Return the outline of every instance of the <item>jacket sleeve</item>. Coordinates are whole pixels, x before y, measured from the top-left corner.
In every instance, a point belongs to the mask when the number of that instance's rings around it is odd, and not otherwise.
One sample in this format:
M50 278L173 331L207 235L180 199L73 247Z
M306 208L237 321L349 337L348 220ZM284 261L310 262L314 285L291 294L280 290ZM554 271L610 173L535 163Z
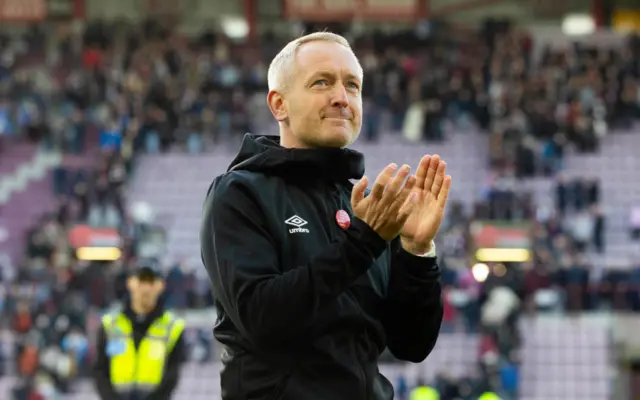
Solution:
M121 398L119 394L114 389L111 383L110 372L110 360L106 352L107 339L106 334L102 325L101 324L96 337L95 361L93 371L94 378L97 390L101 400L120 400Z
M443 307L440 281L440 271L436 258L427 258L415 256L403 250L398 239L393 244L393 248L397 249L392 258L389 288L383 314L383 323L387 336L387 346L393 355L402 360L414 362L421 362L428 356L434 347L438 336L443 316Z
M186 351L182 333L181 333L173 348L168 356L165 364L165 368L163 378L160 384L153 392L148 395L147 400L163 400L170 399L172 394L178 385L181 365L185 359Z
M201 244L203 260L211 279L214 296L234 324L246 338L254 344L264 342L282 342L298 335L322 311L332 304L343 291L372 265L375 259L387 249L387 243L362 221L354 219L351 225L339 239L309 255L308 262L285 271L280 261L281 257L267 226L266 215L250 188L250 184L226 175L219 180L205 203L203 224L201 232Z

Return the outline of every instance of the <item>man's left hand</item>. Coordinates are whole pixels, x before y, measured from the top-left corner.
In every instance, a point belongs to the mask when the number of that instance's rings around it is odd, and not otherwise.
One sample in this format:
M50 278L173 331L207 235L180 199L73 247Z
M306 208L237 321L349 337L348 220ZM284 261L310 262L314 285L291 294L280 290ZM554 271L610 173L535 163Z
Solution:
M401 242L404 249L415 255L421 255L426 253L430 250L432 242L439 230L444 214L447 200L451 186L451 176L446 175L446 163L437 155L430 156L426 155L421 160L416 175L417 180L413 190L419 195L418 200L413 211L405 223L400 233Z

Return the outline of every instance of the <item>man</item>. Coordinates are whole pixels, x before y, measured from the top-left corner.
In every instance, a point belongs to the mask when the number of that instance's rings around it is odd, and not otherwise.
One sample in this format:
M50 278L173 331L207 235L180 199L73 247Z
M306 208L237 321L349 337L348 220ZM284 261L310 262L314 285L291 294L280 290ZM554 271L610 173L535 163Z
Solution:
M185 353L182 336L184 321L164 309L160 296L164 289L164 281L159 269L151 266L139 267L127 281L127 286L130 296L123 310L103 316L101 327L97 336L97 356L94 372L98 392L102 400L168 400L177 385L179 376L179 369Z
M241 149L227 172L214 180L204 205L201 239L202 257L211 279L218 315L214 335L224 345L221 383L223 400L299 400L303 399L388 400L394 398L392 384L378 372L377 359L386 346L399 359L421 362L434 348L442 317L441 291L433 241L441 221L452 179L445 176L445 164L436 156L423 158L415 176L409 176L409 166L388 165L377 178L370 194L366 195L367 177L362 177L365 163L361 154L345 148L359 136L362 117L362 69L344 37L325 32L305 36L288 44L271 64L268 74L269 87L268 104L280 127L280 137L245 136ZM362 178L354 187L348 180Z

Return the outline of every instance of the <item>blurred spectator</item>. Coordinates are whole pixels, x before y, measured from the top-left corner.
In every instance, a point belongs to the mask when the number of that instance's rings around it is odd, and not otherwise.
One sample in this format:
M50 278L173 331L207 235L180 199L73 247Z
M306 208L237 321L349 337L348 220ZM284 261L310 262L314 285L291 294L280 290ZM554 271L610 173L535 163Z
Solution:
M486 131L491 147L487 159L492 175L473 211L453 202L438 244L442 250L446 313L443 332L462 330L482 335L477 365L459 379L441 373L435 383L443 399L468 399L492 389L511 399L518 388L520 359L517 320L522 312L565 309L571 311L615 307L639 310L638 291L638 272L602 272L592 253L606 251L600 182L584 176L564 176L564 156L571 152L597 152L600 140L615 129L628 129L640 116L639 42L633 39L617 50L577 45L561 51L546 46L537 62L531 36L515 29L489 24L479 33L440 27L425 37L411 32L357 35L352 42L365 71L363 140L376 141L388 130L411 142L447 140L447 124L463 135L474 127ZM221 34L208 33L189 41L154 21L140 27L95 22L54 46L59 60L40 69L47 31L35 31L0 46L0 154L8 140L27 140L89 162L67 163L54 170L52 186L58 203L37 221L27 236L24 255L16 270L2 269L0 299L6 322L16 338L15 358L22 379L15 391L18 399L47 399L70 390L89 360L88 342L98 313L115 305L124 292L124 280L160 228L156 224L159 217L143 203L129 209L125 205L126 188L140 154L179 151L195 154L228 146L246 132L269 133L274 125L263 98L266 92L266 66L284 38L266 34L259 49L238 45ZM467 259L473 245L468 233L471 222L486 219L532 222L534 258L527 265L490 265L491 273L484 282L475 277ZM167 304L180 310L212 306L208 282L185 260L167 260ZM121 260L113 262L78 260L67 235L75 224L116 228L124 242ZM555 199L534 199L520 184L521 180L542 175L556 179ZM197 331L192 342L193 358L204 362L212 358L211 336ZM640 240L640 208L630 211L630 234ZM614 301L618 290L628 302ZM502 276L495 271L504 267L509 271ZM586 293L595 284L603 289Z

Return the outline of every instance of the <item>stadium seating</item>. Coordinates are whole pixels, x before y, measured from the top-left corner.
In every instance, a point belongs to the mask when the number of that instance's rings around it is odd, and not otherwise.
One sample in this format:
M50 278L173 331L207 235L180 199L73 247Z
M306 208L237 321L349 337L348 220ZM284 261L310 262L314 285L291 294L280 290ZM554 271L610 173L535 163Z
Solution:
M48 154L38 150L38 146L32 143L21 141L6 140L3 144L4 152L0 160L0 227L8 232L5 240L0 242L0 254L5 254L15 261L19 252L27 229L33 225L46 209L51 205L53 197L51 190L49 167L59 163L60 157L55 154Z
M55 166L63 165L71 175L82 168L91 178L116 171L119 162L133 167L133 176L111 182L108 194L91 186L86 199L90 203L126 195L129 207L118 207L125 239L124 262L96 268L72 260L60 267L48 260L57 281L26 276L0 287L0 306L9 318L0 325L15 330L6 338L0 330L0 362L7 364L0 382L0 399L9 398L12 388L26 386L21 400L32 399L38 392L29 378L36 370L22 369L20 342L45 331L36 321L50 318L56 330L61 320L77 313L70 300L82 299L78 308L96 314L79 323L88 342L95 332L96 318L113 300L119 277L127 276L125 268L144 252L127 244L140 240L136 210L154 210L156 223L165 225L168 241L163 267L181 270L184 258L191 259L201 278L207 274L201 266L198 235L203 197L213 178L224 172L237 150L241 131L254 127L263 132L276 132L277 126L264 102L266 82L266 47L279 48L277 40L268 46L261 45L262 66L254 69L244 62L247 50L225 41L222 32L212 45L204 36L181 49L178 32L164 31L155 38L150 25L129 34L124 24L90 27L82 34L85 50L82 56L61 48L52 54L23 54L9 75L13 82L22 66L44 83L47 121L46 146L56 148L44 169L37 161L37 146L4 141L0 162L0 267L7 270L4 251L26 268L35 257L21 252L26 229L43 229L39 221L56 203L50 182L57 186ZM460 27L432 26L427 46L421 37L417 48L402 50L391 58L402 61L395 65L386 56L370 54L353 41L369 76L381 74L378 83L362 90L365 105L363 137L352 147L365 153L370 178L391 161L415 166L422 155L438 153L447 161L454 180L452 198L468 207L487 198L493 183L515 170L527 174L560 172L570 178L595 178L599 181L604 217L606 252L586 254L589 289L626 294L627 275L607 280L605 268L635 268L640 251L640 243L629 238L629 215L633 206L640 207L640 184L635 176L640 169L635 153L640 146L640 127L601 136L599 152L579 155L572 148L578 145L576 115L563 121L561 109L589 102L588 95L604 98L581 73L592 63L576 48L568 59L540 54L546 37L494 27L480 33L467 32L459 44ZM411 388L420 379L437 386L436 373L445 372L466 384L484 367L495 366L482 355L489 340L501 354L492 358L518 377L514 386L489 373L478 378L476 397L488 386L514 394L518 387L521 400L603 400L611 398L612 345L606 317L530 314L519 321L521 335L508 333L505 341L494 339L503 332L487 332L481 321L467 324L475 311L464 304L451 311L433 354L422 364L382 364L381 370L394 384L401 375ZM216 359L208 363L190 361L185 365L176 400L220 399L219 364ZM553 253L554 259L536 260L532 268L545 282L531 284L552 291L559 300L554 306L563 309L564 288L577 286L574 279L550 277L561 265L578 273L583 265L557 258L573 255L571 250L544 244L540 247ZM459 286L474 306L485 295L482 280L467 270L467 261L447 256L447 245L438 248L448 288ZM72 382L72 393L57 398L83 400L98 399L88 375L91 356L79 364L82 379L69 371L47 372L61 383ZM533 207L555 208L555 177L517 179L513 189L534 192ZM183 271L174 288L198 299L175 301L176 308L211 306L205 297L207 278L194 281L190 271ZM22 165L36 166L39 170L3 201L2 189ZM610 65L631 70L625 57L614 58L600 68L603 87L627 86L612 84ZM422 87L424 102L399 101L389 94L406 92L403 81ZM610 103L607 122L610 127L630 125L631 115ZM558 93L546 93L549 109L537 115L536 84L559 87ZM417 112L428 111L414 130L398 124L407 106ZM33 322L24 330L10 318L26 315L12 305L26 299ZM441 139L440 124L446 125L444 142L409 142L393 131L413 132L429 140ZM464 229L469 221L464 215L452 230L452 248L465 241ZM565 133L571 142L556 152L547 148L549 136ZM53 336L37 344L40 354L60 345L59 337ZM508 276L500 284L517 292L528 283ZM76 223L95 223L91 214L59 222L63 229ZM400 36L383 40L393 50L405 47L406 38ZM112 33L138 46L116 46L106 37ZM559 126L550 128L539 123L556 111ZM526 288L522 304L528 306L538 289ZM78 199L61 199L58 217ZM10 81L10 102L13 108L21 102ZM120 135L116 153L103 139ZM577 99L566 103L559 94L576 90ZM550 242L571 229L538 237ZM510 157L525 146L533 157ZM373 101L381 118L367 119ZM469 68L471 82L455 83ZM555 82L554 74L567 72L565 82ZM253 96L251 101L234 102L237 95ZM211 317L198 327L210 332ZM588 309L605 309L604 299ZM147 60L156 65L153 72L143 67ZM476 123L487 129L484 133L469 127ZM464 327L482 334L458 333ZM582 134L597 136L594 114L594 129ZM61 157L58 151L83 153ZM529 69L528 60L543 61ZM514 208L527 208L516 198ZM27 127L38 127L34 118ZM511 205L498 204L499 211ZM368 134L377 141L366 142ZM135 207L144 202L151 207Z
M606 322L599 316L579 316L571 317L554 315L550 316L543 315L532 319L524 319L522 326L524 335L522 374L521 388L522 400L558 400L571 399L600 400L610 398L612 378L610 371L610 337Z
M7 254L14 263L18 260L27 230L34 225L44 212L52 210L55 205L55 195L52 189L53 168L61 165L67 168L83 168L95 163L95 152L89 151L82 155L63 155L57 152L47 152L37 145L20 141L16 142L8 141L0 163L0 228L6 229L9 233L5 241L0 241L0 254ZM6 199L1 195L7 192Z
M637 157L637 152L640 147L640 126L632 131L620 131L612 132L601 141L601 151L595 154L583 155L570 154L567 160L567 174L577 176L589 176L598 178L602 187L604 211L607 219L605 238L607 247L605 264L612 267L634 267L640 253L640 242L634 242L630 240L629 231L629 219L632 206L640 204L640 181L637 176L640 169L640 161Z
M0 225L7 229L11 233L5 242L0 242L0 253L6 253L15 260L19 254L23 240L27 230L33 225L42 214L43 209L51 208L54 198L51 189L50 178L50 174L46 174L44 178L31 183L23 190L12 195L8 203L4 205L0 217Z
M606 217L605 232L606 251L602 257L595 254L590 254L590 259L595 265L597 260L602 266L612 268L632 268L640 253L640 242L632 241L629 234L629 220L632 207L640 203L640 182L637 178L637 174L640 169L640 162L635 154L640 146L640 126L631 131L614 131L602 139L599 153L581 154L567 151L563 173L567 178L594 178L598 180L602 189L603 212ZM532 192L537 204L549 204L555 201L554 192L555 178L537 177L520 181L521 188Z
M137 171L130 186L129 199L131 206L137 202L146 202L154 209L160 219L168 222L168 258L174 260L179 260L185 257L199 260L200 256L198 236L202 204L207 190L214 177L225 171L234 155L227 149L217 149L213 152L205 155L196 156L179 153L141 156L137 167ZM417 163L424 154L440 154L448 163L449 172L455 180L451 196L469 205L480 193L486 178L486 169L487 139L480 132L471 132L466 134L454 134L447 142L427 145L407 143L399 136L387 135L374 144L362 141L356 143L353 148L365 153L367 174L375 176L388 162L407 163L415 168Z
M3 143L3 154L1 159L0 157L0 176L6 176L12 173L14 173L21 164L28 162L33 158L36 152L36 146L32 144L20 142L7 141Z

